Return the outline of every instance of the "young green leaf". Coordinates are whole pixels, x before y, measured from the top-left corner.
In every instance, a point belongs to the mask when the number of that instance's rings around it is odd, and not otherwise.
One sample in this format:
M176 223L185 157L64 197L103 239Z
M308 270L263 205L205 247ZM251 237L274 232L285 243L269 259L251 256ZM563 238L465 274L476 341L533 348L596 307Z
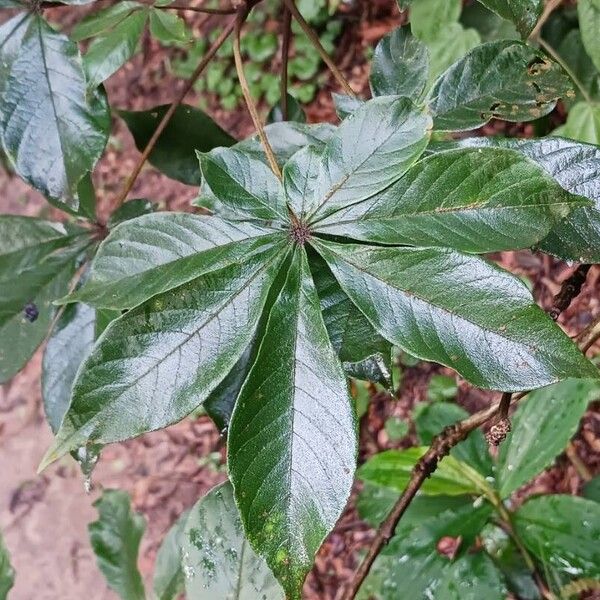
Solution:
M165 536L157 553L153 581L153 589L157 600L176 600L180 597L184 590L185 581L182 562L183 554L182 549L184 541L184 532L190 511L185 511L173 524Z
M388 450L375 455L360 467L357 471L358 478L366 482L393 489L399 492L403 491L409 481L413 468L426 451L428 447L416 447L403 450ZM439 463L436 470L425 482L421 488L422 493L428 495L458 495L467 494L480 495L490 488L483 476L468 465L451 456L447 456Z
M91 170L103 152L110 128L110 117L105 98L95 91L89 94L77 46L64 35L55 31L36 13L18 15L0 27L0 136L3 150L17 174L47 197L67 204L76 211L78 204L76 196L79 181Z
M461 0L419 0L411 4L410 11L410 20L412 33L421 40L428 41L437 37L444 28L449 24L457 22L461 13L462 5Z
M117 71L134 56L148 17L148 13L145 9L133 12L107 33L94 39L83 59L83 63L89 86L92 90Z
M415 426L420 440L423 445L430 445L434 437L442 432L444 428L468 417L469 413L454 403L438 402L426 406L414 416ZM486 477L492 474L492 463L487 444L480 430L474 430L466 439L451 450L450 454L457 459L466 463Z
M498 490L501 497L505 498L550 465L556 456L561 453L577 430L581 418L590 402L600 398L600 382L593 380L579 380L571 379L531 393L527 399L520 404L512 420L512 431L500 449L497 472Z
M53 444L43 459L43 468L66 453L88 443L105 444L133 437L145 432L162 428L181 419L201 404L232 368L251 341L266 300L269 288L278 270L283 250L281 246L274 246L231 266L199 276L171 291L156 296L112 322L100 337L91 354L82 365L73 389L72 401Z
M89 275L81 289L66 298L65 302L82 301L97 307L120 309L130 308L159 293L165 292L189 281L195 277L236 263L277 243L281 236L247 223L230 224L216 217L199 216L183 213L163 213L145 215L118 225L101 244L91 266Z
M0 533L0 598L5 599L7 598L9 592L13 586L15 573L10 563L10 559L9 554L4 542L2 535Z
M149 156L149 162L167 176L189 185L199 186L202 180L196 151L207 152L217 147L228 147L235 143L235 139L228 134L211 118L201 110L189 105L180 105L157 141ZM170 105L162 105L147 111L120 111L119 115L123 118L134 138L138 150L143 151Z
M510 121L528 121L537 119L547 114L553 109L557 99L573 93L569 79L560 66L541 53L521 42L510 40L501 40L483 44L475 48L441 75L430 93L430 108L434 116L435 129L453 131L474 129L484 124L493 117Z
M417 38L412 36L408 27L400 27L384 37L377 45L371 66L370 85L373 96L396 95L419 99L422 95L428 82L429 64L429 53L426 45Z
M569 111L566 123L553 131L553 134L578 141L597 145L600 144L600 105L586 102L577 102Z
M84 237L80 243L75 235L69 235L61 224L21 216L1 215L0 220L0 382L7 381L20 370L46 336L56 310L52 302L67 292L68 284L76 269L76 257L85 242Z
M235 213L247 218L271 221L287 221L287 210L279 181L268 165L254 156L235 148L217 148L207 153L198 153L204 183L209 186L210 190L219 201Z
M310 217L313 222L320 220L348 206L359 202L386 188L400 178L417 160L427 145L431 123L430 118L422 108L417 108L408 98L382 97L368 101L345 120L327 143L324 150L314 195L314 209Z
M600 0L579 0L577 5L581 34L584 45L596 68L600 71L600 40L598 33L600 30Z
M82 19L73 29L70 36L73 41L77 42L88 38L97 36L114 27L124 20L132 11L144 8L141 3L129 0L123 0L115 4L99 11L91 13Z
M530 552L546 565L570 578L575 577L600 578L600 547L597 542L600 537L600 503L582 498L564 495L547 495L530 499L517 511L514 517L515 532Z
M469 148L435 154L420 161L397 182L383 192L320 221L315 230L328 234L341 235L363 241L385 244L407 244L421 246L445 246L468 252L481 253L530 247L545 237L556 223L568 215L571 210L585 205L586 200L568 193L542 168L515 150L492 148Z
M228 482L214 488L198 501L191 511L184 531L182 548L184 569L187 575L185 582L186 592L188 600L245 599L267 598L269 600L283 600L284 592L263 560L254 551L244 536L241 520L234 500L232 486Z
M324 257L342 288L382 336L411 354L425 360L438 362L456 370L475 385L489 389L512 391L537 388L569 377L598 378L598 372L564 333L534 302L529 291L523 283L511 274L480 258L441 248L386 248L312 241L320 254Z
M480 0L485 6L505 19L514 23L523 38L527 38L534 28L543 11L544 4L543 0Z
M105 490L102 495L94 504L99 514L98 520L88 525L90 541L97 559L98 566L106 578L108 584L119 596L123 600L145 600L145 591L137 565L139 547L140 541L145 529L145 520L140 514L134 513L131 509L129 498L126 492L119 490Z
M428 382L427 391L427 399L431 402L442 402L454 400L458 392L458 385L455 377L444 375L433 375Z
M464 6L461 14L460 21L463 26L475 29L481 37L481 41L489 41L501 39L518 39L521 37L512 22L507 21L478 2L474 2Z
M150 9L150 32L153 37L160 42L167 44L180 43L190 42L190 35L186 27L185 21L180 17L173 13L164 10L156 9Z
M304 250L300 247L295 252L286 283L271 310L267 327L257 358L238 399L231 421L228 442L228 464L237 502L248 539L257 552L263 556L291 599L299 600L301 586L322 541L333 527L346 503L352 484L357 450L355 417L341 365L329 341Z

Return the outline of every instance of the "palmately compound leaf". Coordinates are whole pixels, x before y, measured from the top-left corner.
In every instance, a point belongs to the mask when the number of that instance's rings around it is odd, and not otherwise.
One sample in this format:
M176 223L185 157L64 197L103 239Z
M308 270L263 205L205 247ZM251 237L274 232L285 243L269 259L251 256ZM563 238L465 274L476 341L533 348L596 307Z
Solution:
M252 339L271 284L276 274L287 245L285 238L279 246L273 246L230 266L201 275L177 288L156 296L112 322L98 340L91 354L82 365L73 389L72 401L53 444L43 460L41 469L66 453L88 443L104 444L129 438L164 427L181 419L201 404L233 367Z
M545 169L563 188L571 193L587 198L593 202L593 206L577 208L568 217L555 225L550 233L539 245L542 250L565 260L589 263L600 262L600 151L597 146L553 137L540 139L522 140L480 137L461 140L460 146L495 146L508 147L516 149ZM442 150L447 147L445 143L436 145L435 150Z
M478 0L488 8L505 19L513 23L523 38L527 38L535 26L542 13L544 5L543 0Z
M167 176L189 185L199 186L202 180L196 151L207 152L216 147L228 147L235 143L235 139L225 132L216 122L200 109L187 105L180 105L158 139L149 156L149 162ZM146 111L120 111L119 114L126 123L134 138L138 150L143 151L170 105L162 105Z
M56 311L53 301L67 292L69 282L76 270L76 257L86 242L85 237L67 233L63 225L29 217L2 215L0 219L0 382L7 381L21 369L47 334Z
M515 514L514 523L516 533L529 551L549 569L569 577L600 579L600 548L597 542L600 537L600 503L578 497L563 495L546 495L529 499Z
M382 336L414 356L451 367L476 386L503 391L517 391L541 387L570 377L597 378L598 372L560 328L535 304L527 287L514 276L481 258L442 248L387 248L313 241L318 251L325 259L342 288Z
M38 13L18 14L0 27L0 138L4 152L19 175L48 198L64 202L74 209L78 208L77 186L86 173L90 172L103 152L110 128L110 117L105 98L95 91L89 93L77 45L64 35L53 30Z
M509 121L528 121L538 119L551 111L559 98L573 94L570 80L560 66L533 48L521 42L512 40L498 40L477 46L440 76L430 93L430 108L433 115L435 129L452 131L476 129L494 117Z
M228 223L216 217L198 216L185 213L168 213L164 212L145 215L118 225L101 244L91 266L89 276L81 289L66 298L66 302L81 301L97 307L120 309L130 308L159 293L167 291L187 282L203 273L216 270L236 263L276 243L280 235L247 223Z
M4 542L2 535L0 533L0 598L6 599L11 588L13 587L15 574L10 562L9 554Z
M417 38L412 36L408 27L400 27L385 36L378 44L375 50L371 66L370 85L373 96L396 95L419 99L427 86L429 68L429 52L426 45Z
M428 143L431 120L423 108L418 108L408 98L380 97L367 102L342 122L335 133L326 144L320 166L314 193L314 200L310 203L316 207L308 219L313 223L350 205L361 201L384 189L397 180L416 162Z
M234 500L232 486L227 482L214 488L196 503L189 515L182 538L183 569L186 575L185 582L187 600L255 600L265 598L269 600L283 600L284 596L283 590L274 577L264 560L256 554L245 538L239 513Z
M398 181L385 191L319 222L315 230L327 234L346 236L358 240L390 245L405 244L421 246L444 246L475 253L481 253L530 247L545 237L555 225L571 211L586 204L586 200L568 193L541 167L515 150L486 148L471 148L440 153L421 160Z
M499 494L504 499L551 464L555 457L563 451L571 438L576 432L580 421L590 402L600 398L600 382L596 380L579 380L571 379L531 393L528 398L520 403L512 419L512 430L500 449L496 476Z
M341 365L329 341L304 250L297 247L284 287L271 309L266 330L258 355L239 397L231 420L228 441L228 461L231 479L247 537L256 551L263 556L291 599L298 600L305 576L312 566L315 554L325 537L333 527L346 503L352 485L357 449L355 416Z
M119 490L105 490L102 495L94 504L99 514L98 520L88 525L90 541L97 560L98 566L104 575L108 584L119 596L123 600L145 600L145 593L140 573L137 566L139 544L145 529L145 520L140 514L134 513L131 509L129 497L126 492Z

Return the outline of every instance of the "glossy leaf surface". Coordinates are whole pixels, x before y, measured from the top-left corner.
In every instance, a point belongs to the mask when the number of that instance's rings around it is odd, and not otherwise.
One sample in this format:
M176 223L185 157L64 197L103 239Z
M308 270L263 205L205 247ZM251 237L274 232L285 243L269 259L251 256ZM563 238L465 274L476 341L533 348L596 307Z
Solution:
M514 23L523 38L527 38L535 26L542 13L544 5L543 0L480 0L484 5L502 17Z
M56 310L51 302L67 292L68 284L76 269L77 246L69 249L68 244L75 244L76 238L69 235L61 224L27 217L4 215L0 218L0 382L8 380L20 370L46 336Z
M544 238L555 224L587 201L565 192L544 169L513 149L472 148L440 153L421 160L396 183L383 192L361 203L342 210L318 224L317 230L327 234L342 235L359 240L384 244L405 244L421 246L445 246L469 252L480 253L529 247Z
M108 584L119 596L123 600L145 600L144 586L137 565L138 554L140 541L145 529L145 521L143 517L131 510L129 498L126 492L119 490L106 490L94 504L99 514L98 520L88 525L90 541L97 560L98 566L104 575Z
M579 422L590 402L600 397L600 382L593 380L568 380L531 393L528 398L519 405L512 419L512 430L507 439L500 447L497 471L498 491L503 499L550 465L556 456L563 452L570 439L578 429Z
M185 580L182 563L182 548L184 540L184 531L190 511L186 511L178 518L168 531L163 540L157 553L153 579L153 589L157 600L177 600L184 591Z
M266 560L290 598L299 599L302 583L324 538L333 527L346 503L352 485L356 456L356 424L344 374L330 342L321 316L319 302L303 249L299 248L295 253L286 283L271 310L265 334L257 358L239 397L231 421L228 442L228 465L245 531L252 545Z
M216 217L197 216L183 213L154 213L125 222L115 228L100 246L92 264L89 276L81 289L68 297L68 301L79 300L101 307L121 309L133 307L154 295L174 288L200 275L235 263L276 243L278 239L277 235L249 224L230 224Z
M319 169L323 151L315 146L307 146L293 155L285 165L283 171L283 185L286 201L298 218L303 218L309 213L316 208L315 189L318 184Z
M451 367L477 386L495 390L516 391L541 387L572 376L597 378L597 370L579 351L572 342L533 301L530 293L524 284L512 275L485 260L447 249L425 248L386 248L319 242L317 248L328 264L343 289L383 337L415 356Z
M502 40L483 44L475 48L441 75L430 93L430 107L433 114L435 128L441 130L465 130L477 128L494 117L510 121L526 121L540 118L552 110L557 99L572 92L569 79L560 67L542 54L523 43L509 40Z
M373 96L395 95L418 99L423 93L428 80L429 60L429 53L426 45L417 38L411 35L409 28L401 27L386 35L377 45L372 61L370 77L370 85Z
M600 537L600 503L582 498L565 495L548 495L533 498L527 501L516 513L514 521L517 533L529 551L548 567L570 577L600 578L600 548L598 544Z
M360 467L357 471L358 478L366 482L393 489L399 492L403 491L409 481L413 468L426 451L428 447L416 447L403 450L389 450L376 454ZM425 482L421 488L422 493L428 495L446 495L450 496L468 494L480 495L488 486L483 477L468 465L449 455L441 461L435 471Z
M184 568L188 575L185 581L187 600L254 600L258 598L266 598L270 600L283 600L284 593L263 559L258 556L245 538L239 514L233 496L232 486L228 482L211 489L192 509L185 528L182 547Z
M47 197L65 203L77 210L76 192L78 184L84 175L92 169L104 149L110 127L110 118L105 100L96 92L89 94L77 45L62 34L55 31L37 14L20 14L0 27L0 136L4 151L17 174Z
M419 157L427 145L431 123L428 115L406 98L382 97L367 102L346 119L342 123L325 146L314 195L316 208L311 216L313 223L343 208L361 201L384 189L402 176Z
M67 452L87 443L108 443L133 437L145 432L165 427L181 419L202 403L236 363L252 339L270 286L277 271L281 248L274 247L229 267L200 276L169 292L158 295L112 322L103 333L82 368L74 387L72 401L54 442L44 459L42 468Z
M179 105L149 156L149 162L167 176L189 185L199 186L202 180L195 150L207 152L216 147L228 147L235 143L235 139L223 130L217 123L201 110L189 105ZM163 105L147 111L120 111L119 114L126 123L134 138L138 150L143 151L170 105Z

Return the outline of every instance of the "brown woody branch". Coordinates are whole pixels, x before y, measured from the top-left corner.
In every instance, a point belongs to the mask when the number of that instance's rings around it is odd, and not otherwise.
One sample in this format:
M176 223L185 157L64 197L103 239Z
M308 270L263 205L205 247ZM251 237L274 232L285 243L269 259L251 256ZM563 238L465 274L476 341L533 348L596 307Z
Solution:
M289 116L288 113L288 67L290 47L291 37L291 14L287 6L284 6L282 28L283 28L282 45L282 63L281 67L280 98L282 117L282 121L287 121Z
M530 392L525 391L515 394L504 394L499 402L470 416L464 420L447 427L434 438L430 447L413 468L409 482L404 491L390 512L380 526L366 555L344 593L341 600L353 600L370 571L375 560L381 551L393 536L398 523L424 482L436 469L440 461L447 456L452 448L465 439L470 433L498 415L502 409L502 414L507 414L509 406L516 403ZM584 353L600 336L600 315L574 339Z
M569 307L574 298L579 294L586 280L589 271L592 265L588 264L581 264L574 272L571 276L564 281L559 292L555 296L553 300L553 305L549 312L549 314L553 320L557 320L560 314Z

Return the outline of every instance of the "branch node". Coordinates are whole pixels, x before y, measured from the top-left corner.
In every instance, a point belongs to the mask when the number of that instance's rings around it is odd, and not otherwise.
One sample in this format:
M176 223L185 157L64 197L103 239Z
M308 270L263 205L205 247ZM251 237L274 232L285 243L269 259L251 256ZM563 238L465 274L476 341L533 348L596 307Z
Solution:
M506 417L498 420L495 424L491 426L487 433L485 435L486 440L490 445L495 446L499 446L506 438L508 434L511 430L511 423L510 418Z

